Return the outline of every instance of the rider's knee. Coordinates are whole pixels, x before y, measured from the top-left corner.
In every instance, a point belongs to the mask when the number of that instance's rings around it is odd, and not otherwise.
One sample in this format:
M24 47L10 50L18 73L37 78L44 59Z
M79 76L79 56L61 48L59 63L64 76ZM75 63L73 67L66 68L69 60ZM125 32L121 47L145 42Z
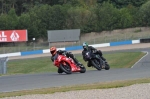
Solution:
M96 51L98 52L101 57L103 55L101 50Z
M69 56L72 58L74 58L74 55L71 53L69 53Z

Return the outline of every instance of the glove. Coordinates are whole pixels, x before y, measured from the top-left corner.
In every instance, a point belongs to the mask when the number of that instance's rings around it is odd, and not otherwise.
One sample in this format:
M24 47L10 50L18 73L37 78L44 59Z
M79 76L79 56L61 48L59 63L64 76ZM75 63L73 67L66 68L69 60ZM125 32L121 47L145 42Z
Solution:
M65 54L68 54L66 55L71 54L71 52L67 52L66 50Z
M66 52L61 50L60 50L56 51L60 54L62 54Z
M97 49L92 52L94 53L98 52L97 51Z
M60 53L63 51L59 50L56 52Z
M71 54L71 52L66 52L69 54Z

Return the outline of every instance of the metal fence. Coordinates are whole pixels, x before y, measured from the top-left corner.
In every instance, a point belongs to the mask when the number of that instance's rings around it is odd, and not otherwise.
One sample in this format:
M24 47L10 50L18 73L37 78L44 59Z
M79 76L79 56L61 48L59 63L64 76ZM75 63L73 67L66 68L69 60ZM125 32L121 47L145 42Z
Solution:
M0 59L0 74L6 74L7 70L7 65L8 57L3 57L1 58Z
M47 41L39 43L35 42L31 42L31 43L27 45L26 43L19 43L14 46L12 45L6 45L8 46L2 45L0 47L0 54L7 53L18 52L25 51L38 50L49 49L50 46L55 46L59 48L71 46L77 46L82 45L83 42L87 42L89 44L97 44L113 42L129 40L137 40L143 38L150 38L150 28L144 27L146 28L142 28L138 27L140 28L135 28L120 30L108 31L104 31L100 33L96 33L92 32L93 33L82 34L79 41L75 42L69 42L63 41L65 42L50 43L50 45L48 41Z

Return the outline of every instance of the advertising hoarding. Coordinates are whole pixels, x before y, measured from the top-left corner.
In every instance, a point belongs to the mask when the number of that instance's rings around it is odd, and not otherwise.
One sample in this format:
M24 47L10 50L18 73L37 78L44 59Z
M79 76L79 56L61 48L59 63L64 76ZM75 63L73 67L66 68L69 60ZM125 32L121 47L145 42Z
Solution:
M72 29L68 30L49 30L47 31L48 35L48 42L59 42L64 41L62 42L71 41L78 41L80 37L80 29Z
M0 30L0 42L15 42L28 41L27 32L27 30Z

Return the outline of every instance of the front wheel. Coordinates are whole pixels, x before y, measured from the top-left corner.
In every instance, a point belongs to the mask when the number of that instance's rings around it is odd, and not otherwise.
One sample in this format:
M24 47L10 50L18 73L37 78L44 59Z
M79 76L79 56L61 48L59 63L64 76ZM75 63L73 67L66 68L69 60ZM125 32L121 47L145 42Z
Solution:
M80 73L85 73L86 72L86 68L82 65L82 67L80 67L81 71L80 69Z
M94 65L93 66L98 70L101 70L101 64L95 59L90 62Z
M107 63L105 63L105 70L109 70L110 68L109 64Z
M66 63L64 66L64 64L60 64L60 68L67 74L71 74L72 73L70 65Z

